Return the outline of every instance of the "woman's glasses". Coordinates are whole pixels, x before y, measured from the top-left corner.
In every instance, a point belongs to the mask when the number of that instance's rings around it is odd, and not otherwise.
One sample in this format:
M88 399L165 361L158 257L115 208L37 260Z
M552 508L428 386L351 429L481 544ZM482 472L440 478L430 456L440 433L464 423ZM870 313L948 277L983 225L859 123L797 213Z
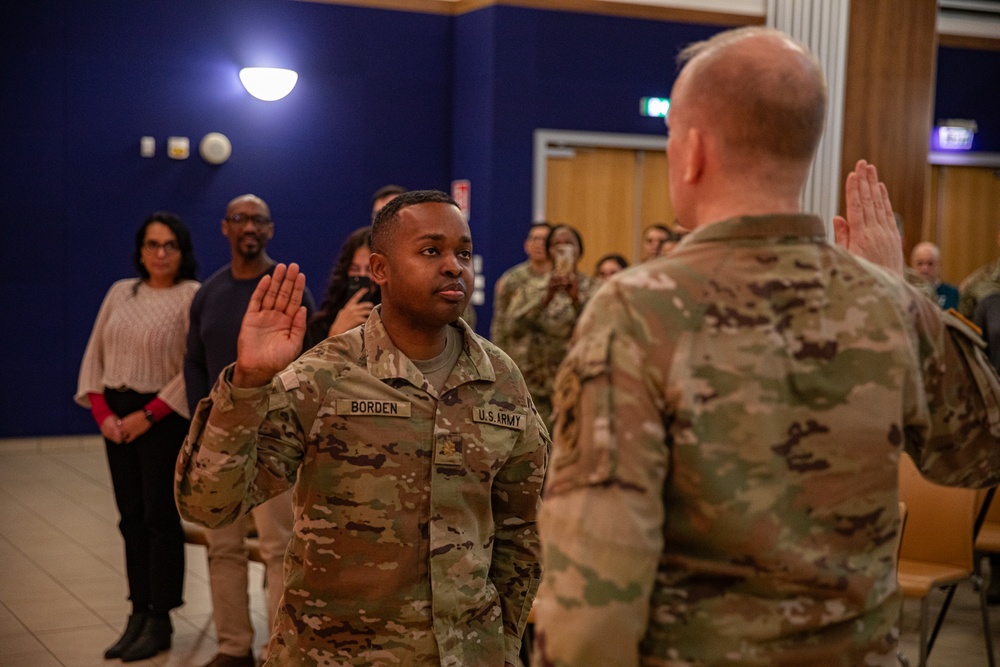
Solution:
M175 253L179 251L179 246L178 242L173 240L160 243L154 240L146 240L142 245L142 250L150 254L155 254L162 249L168 255Z

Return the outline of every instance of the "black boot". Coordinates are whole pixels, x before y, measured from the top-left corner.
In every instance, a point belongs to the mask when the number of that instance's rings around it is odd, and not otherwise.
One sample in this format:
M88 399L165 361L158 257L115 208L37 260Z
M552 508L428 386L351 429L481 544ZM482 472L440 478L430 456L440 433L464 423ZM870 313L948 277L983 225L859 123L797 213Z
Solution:
M135 640L139 635L143 628L149 615L148 612L143 611L136 612L129 616L126 626L122 634L114 644L105 651L104 658L107 660L119 658L123 653Z
M149 615L140 634L121 654L122 662L130 662L142 660L152 657L162 651L170 649L171 643L171 637L173 630L169 616L159 616Z

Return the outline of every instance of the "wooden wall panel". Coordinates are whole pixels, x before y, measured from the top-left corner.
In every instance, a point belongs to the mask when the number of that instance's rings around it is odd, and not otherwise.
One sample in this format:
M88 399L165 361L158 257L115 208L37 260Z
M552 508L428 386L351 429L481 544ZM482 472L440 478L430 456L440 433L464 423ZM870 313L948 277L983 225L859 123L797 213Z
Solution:
M675 216L675 211L669 197L669 165L665 152L643 151L642 176L642 203L640 227L643 229L652 224L663 224L672 227Z
M958 284L975 269L996 259L1000 252L998 246L1000 227L1000 170L984 167L934 166L935 177L931 180L936 186L936 206L939 218L939 243L942 252L941 273L943 281Z
M917 242L921 234L929 138L932 120L936 54L936 0L853 0L851 4L846 85L843 148L841 171L845 178L858 159L864 158L875 164L887 185L894 209L903 215L908 245ZM839 210L844 211L843 192Z
M636 187L635 183L636 167L635 151L626 149L588 148L576 148L573 158L549 158L547 162L546 197L546 217L553 224L566 223L578 228L584 241L584 250L579 266L584 273L592 273L597 258L609 252L617 252L630 259L632 253Z

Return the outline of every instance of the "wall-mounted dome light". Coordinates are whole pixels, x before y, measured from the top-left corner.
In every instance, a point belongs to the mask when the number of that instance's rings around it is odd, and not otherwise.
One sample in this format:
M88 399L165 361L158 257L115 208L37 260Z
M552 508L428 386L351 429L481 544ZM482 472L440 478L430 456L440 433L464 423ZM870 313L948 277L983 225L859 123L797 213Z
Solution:
M273 101L281 99L290 93L297 81L298 75L295 71L287 69L266 67L249 67L241 69L239 74L241 82L249 93L260 100Z

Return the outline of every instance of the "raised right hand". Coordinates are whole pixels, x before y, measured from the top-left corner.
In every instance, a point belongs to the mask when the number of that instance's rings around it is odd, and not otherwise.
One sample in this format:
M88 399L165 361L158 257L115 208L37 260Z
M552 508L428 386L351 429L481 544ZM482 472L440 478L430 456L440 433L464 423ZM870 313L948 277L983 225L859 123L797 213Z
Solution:
M306 307L301 305L305 284L305 276L299 272L298 264L292 263L286 268L284 264L277 264L273 274L262 277L252 296L240 330L236 363L233 375L233 385L240 387L258 387L269 383L274 376L300 355L306 328Z
M834 230L837 243L853 253L883 267L900 276L904 273L904 261L900 236L893 213L886 186L879 181L876 168L864 160L858 160L855 170L848 175L845 186L847 217L834 217Z
M375 304L360 300L369 292L368 288L362 288L357 291L346 303L338 313L328 332L328 336L334 336L347 331L365 322L368 318Z

